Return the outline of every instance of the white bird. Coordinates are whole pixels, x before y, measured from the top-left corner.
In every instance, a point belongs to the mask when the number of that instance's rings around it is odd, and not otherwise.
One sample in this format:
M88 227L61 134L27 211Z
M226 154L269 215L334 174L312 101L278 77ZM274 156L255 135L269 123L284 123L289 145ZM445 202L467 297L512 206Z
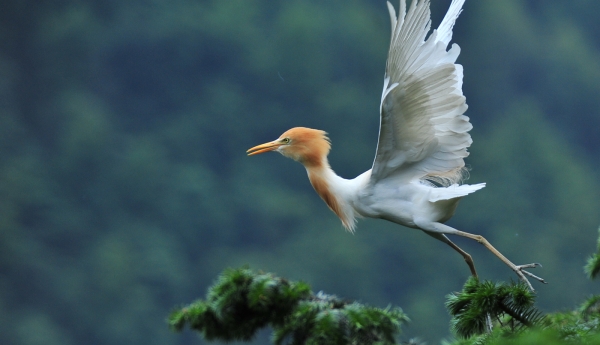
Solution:
M354 232L357 217L381 218L408 227L418 229L447 244L463 256L473 276L478 277L471 256L451 241L446 235L458 235L472 239L482 244L506 264L534 291L526 275L545 283L543 279L523 270L540 264L515 265L499 252L482 236L457 230L443 223L452 217L461 198L485 187L485 183L471 185L461 184L466 171L463 159L468 156L467 148L473 143L468 131L473 127L465 114L467 107L462 91L463 73L462 66L455 63L460 51L456 43L447 51L455 21L461 12L465 0L453 0L440 26L427 37L431 27L429 0L413 0L407 14L405 0L401 0L399 17L391 4L387 3L391 20L391 39L385 73L380 109L380 126L378 144L372 169L350 180L339 177L330 167L327 158L330 148L330 142L324 131L301 127L291 128L275 140L249 149L248 156L273 151L300 162L306 168L311 185L329 207L340 218L346 230Z

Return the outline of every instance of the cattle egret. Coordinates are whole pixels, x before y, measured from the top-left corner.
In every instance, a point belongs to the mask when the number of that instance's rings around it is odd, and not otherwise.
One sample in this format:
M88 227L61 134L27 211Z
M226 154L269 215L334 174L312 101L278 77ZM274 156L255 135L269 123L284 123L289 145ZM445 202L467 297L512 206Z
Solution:
M472 127L468 117L462 114L468 109L462 91L463 67L455 63L460 51L456 43L447 51L455 21L462 10L464 0L453 0L439 27L427 37L430 27L429 0L413 0L407 14L405 0L401 0L399 17L391 3L387 3L391 19L391 39L385 73L380 108L380 131L374 162L371 169L351 180L339 177L330 167L327 157L330 150L330 142L325 131L301 127L291 128L275 140L249 149L247 155L254 155L274 150L304 165L311 183L317 193L340 219L344 227L350 232L354 231L357 217L381 218L408 227L418 229L447 244L463 256L473 276L478 277L471 256L451 241L446 235L458 235L472 239L482 244L506 264L533 290L527 276L545 283L543 279L523 269L541 266L537 264L515 265L499 252L482 236L457 230L443 223L452 217L461 198L485 187L485 183L470 185L461 183L466 172L464 159L468 154L467 149L472 142L469 131Z

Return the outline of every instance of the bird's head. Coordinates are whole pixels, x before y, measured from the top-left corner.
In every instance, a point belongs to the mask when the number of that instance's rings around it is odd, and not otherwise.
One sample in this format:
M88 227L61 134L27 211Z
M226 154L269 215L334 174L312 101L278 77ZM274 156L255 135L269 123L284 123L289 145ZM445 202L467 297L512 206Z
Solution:
M270 151L276 151L287 157L295 160L308 167L322 164L326 161L324 159L328 154L331 146L326 132L319 130L302 127L295 127L285 132L277 139L273 141L253 147L247 151L249 156Z

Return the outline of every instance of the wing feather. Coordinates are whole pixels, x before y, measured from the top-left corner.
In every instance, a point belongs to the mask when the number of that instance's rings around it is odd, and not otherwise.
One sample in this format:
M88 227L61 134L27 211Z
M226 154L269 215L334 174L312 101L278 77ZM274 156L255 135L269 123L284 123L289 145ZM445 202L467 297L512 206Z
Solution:
M461 49L455 44L447 51L448 45L452 37L452 28L461 11L464 0L454 0L440 26L427 37L431 27L429 0L413 0L407 14L405 0L401 0L398 18L393 7L388 1L388 6L392 24L392 32L380 109L381 114L380 131L377 151L372 171L371 180L375 182L391 176L404 178L408 180L425 179L429 176L442 180L447 186L459 181L464 162L463 158L468 155L467 149L472 141L468 132L472 127L467 116L463 115L467 109L466 100L462 92L463 68L455 63Z

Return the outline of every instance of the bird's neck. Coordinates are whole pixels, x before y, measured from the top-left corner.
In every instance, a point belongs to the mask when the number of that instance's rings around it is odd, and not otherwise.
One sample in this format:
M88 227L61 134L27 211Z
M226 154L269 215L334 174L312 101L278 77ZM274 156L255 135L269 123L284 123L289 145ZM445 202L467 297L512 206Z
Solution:
M305 166L307 171L310 182L317 193L325 202L329 207L341 220L345 228L349 231L353 231L355 224L355 213L351 201L353 197L353 188L349 188L351 181L338 176L330 167L325 157L320 164Z

